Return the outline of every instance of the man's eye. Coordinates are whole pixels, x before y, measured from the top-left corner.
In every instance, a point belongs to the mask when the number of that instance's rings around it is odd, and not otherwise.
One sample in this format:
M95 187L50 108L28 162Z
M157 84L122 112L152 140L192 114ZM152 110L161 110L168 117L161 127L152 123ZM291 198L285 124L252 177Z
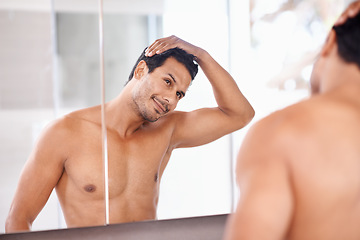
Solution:
M165 83L168 85L172 84L171 83L171 81L166 79L165 78Z
M181 99L182 96L180 92L177 92L176 94L179 100L180 99Z

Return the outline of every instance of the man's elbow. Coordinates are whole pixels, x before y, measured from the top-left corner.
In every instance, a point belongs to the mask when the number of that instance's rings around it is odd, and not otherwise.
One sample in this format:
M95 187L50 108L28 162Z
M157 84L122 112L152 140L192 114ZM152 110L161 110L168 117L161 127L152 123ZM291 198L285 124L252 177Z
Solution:
M255 115L255 112L252 106L250 104L245 107L242 107L235 110L227 110L220 108L221 111L226 115L228 120L224 124L228 127L231 132L238 130L244 127L251 122Z
M251 105L249 105L249 110L248 108L247 113L246 116L247 114L246 120L247 118L247 123L245 124L247 124L253 119L255 115L255 111Z
M240 113L237 118L238 120L237 119L239 126L238 124L239 129L243 128L244 127L251 122L255 115L255 111L251 105L250 105Z

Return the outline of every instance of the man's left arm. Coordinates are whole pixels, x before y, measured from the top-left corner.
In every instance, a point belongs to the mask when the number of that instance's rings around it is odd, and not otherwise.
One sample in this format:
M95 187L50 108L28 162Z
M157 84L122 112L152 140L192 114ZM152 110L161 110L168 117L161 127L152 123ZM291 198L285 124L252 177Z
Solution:
M250 122L254 115L254 110L250 104L241 92L231 75L215 61L209 53L203 49L193 45L175 36L159 39L152 44L147 50L147 55L150 56L157 54L172 48L178 47L195 56L198 63L212 86L214 94L218 107L214 108L203 108L187 113L179 114L179 118L177 121L176 129L174 133L173 141L176 147L191 147L201 145L215 140L225 135L242 128Z

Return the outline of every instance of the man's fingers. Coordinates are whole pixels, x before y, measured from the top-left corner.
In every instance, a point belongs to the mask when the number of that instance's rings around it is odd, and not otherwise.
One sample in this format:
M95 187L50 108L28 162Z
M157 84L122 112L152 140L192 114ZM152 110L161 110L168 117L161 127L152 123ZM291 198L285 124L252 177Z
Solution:
M343 12L334 25L337 26L345 23L348 18L354 17L359 13L360 9L360 0L358 1L356 1L349 5L349 7Z
M159 44L158 40L156 41L147 48L145 52L145 56L149 56L149 57L153 55L154 49L156 49L157 45Z
M159 54L171 48L175 47L174 45L176 42L178 38L174 36L169 36L171 37L162 38L157 40L147 48L144 55L150 57L156 54Z
M150 46L146 51L146 54L145 55L150 57L161 52L162 48L163 50L165 46L166 48L166 43L165 43L161 41L158 40Z
M152 56L156 54L159 54L167 50L168 48L168 44L163 42L162 43L158 43L158 44L152 47L147 50L147 56L151 57Z

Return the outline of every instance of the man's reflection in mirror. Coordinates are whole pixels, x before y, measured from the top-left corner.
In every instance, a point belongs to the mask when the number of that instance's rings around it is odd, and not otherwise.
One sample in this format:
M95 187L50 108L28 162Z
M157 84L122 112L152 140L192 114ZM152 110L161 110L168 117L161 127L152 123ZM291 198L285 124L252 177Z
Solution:
M159 182L174 148L196 147L211 142L225 135L242 128L250 122L254 115L254 110L239 89L236 83L229 73L218 64L207 51L174 36L170 36L156 41L143 52L132 70L128 83L117 97L105 104L105 108L109 158L109 187L110 223L117 223L156 219L156 212L159 190ZM22 172L6 223L6 232L10 232L30 230L32 223L46 203L53 189L55 188L68 227L103 225L105 217L104 194L104 182L101 135L101 106L95 106L70 113L52 123L44 130L32 152ZM198 72L198 64L211 84L218 107L204 108L188 112L175 111L178 102L185 97L188 87Z

